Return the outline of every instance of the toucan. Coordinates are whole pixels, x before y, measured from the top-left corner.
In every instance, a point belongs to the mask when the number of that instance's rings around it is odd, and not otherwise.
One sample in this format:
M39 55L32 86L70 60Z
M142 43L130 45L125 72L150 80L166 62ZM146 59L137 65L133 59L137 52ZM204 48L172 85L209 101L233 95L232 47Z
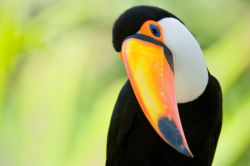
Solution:
M180 165L191 166L208 166L212 164L213 159L221 129L222 123L222 94L220 85L216 78L211 75L206 65L200 45L193 34L178 17L163 9L152 6L137 6L128 9L118 17L113 26L112 37L114 49L120 53L120 57L123 61L128 78L128 80L121 90L113 111L109 128L107 140L106 166L176 166Z

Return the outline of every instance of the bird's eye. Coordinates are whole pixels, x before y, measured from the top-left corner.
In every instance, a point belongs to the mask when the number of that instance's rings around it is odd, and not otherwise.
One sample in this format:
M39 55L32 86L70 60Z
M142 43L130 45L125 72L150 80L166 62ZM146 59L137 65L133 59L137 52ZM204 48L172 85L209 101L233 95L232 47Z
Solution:
M158 27L154 24L150 24L150 29L152 34L157 37L160 37L160 31Z

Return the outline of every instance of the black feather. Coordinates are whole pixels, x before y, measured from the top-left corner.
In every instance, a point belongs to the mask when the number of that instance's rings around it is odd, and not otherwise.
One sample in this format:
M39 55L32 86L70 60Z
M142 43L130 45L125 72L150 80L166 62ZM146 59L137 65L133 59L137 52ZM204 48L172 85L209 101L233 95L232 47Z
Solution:
M191 102L183 104L178 104L179 112L183 128L190 148L195 158L190 158L183 155L176 151L161 139L149 123L142 111L137 101L130 84L129 81L123 87L118 98L112 117L108 134L106 166L151 166L172 165L176 166L181 165L185 165L210 166L212 162L222 124L222 95L220 86L218 82L213 76L209 74L209 81L205 91L199 98Z
M168 17L172 17L177 19L181 21L182 22L181 20L171 13L160 8L152 6L137 6L131 8L127 10L122 14L121 14L115 22L113 26L113 45L116 51L118 52L121 50L121 46L123 41L126 37L136 33L140 28L145 21L150 20L158 21L164 18Z

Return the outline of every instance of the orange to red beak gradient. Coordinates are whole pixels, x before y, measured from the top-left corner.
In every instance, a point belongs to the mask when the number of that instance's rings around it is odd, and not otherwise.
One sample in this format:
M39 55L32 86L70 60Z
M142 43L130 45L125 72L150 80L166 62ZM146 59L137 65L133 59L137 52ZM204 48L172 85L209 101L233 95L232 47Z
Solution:
M143 25L138 34L130 36L123 42L121 56L124 62L127 73L134 92L144 114L154 129L162 139L175 149L186 156L193 157L193 156L188 146L182 127L178 111L174 87L174 76L172 64L170 64L168 59L166 54L172 54L166 51L165 45L162 42L162 35L156 36L149 30L151 25L157 26L161 34L161 30L159 23L152 21L146 21Z

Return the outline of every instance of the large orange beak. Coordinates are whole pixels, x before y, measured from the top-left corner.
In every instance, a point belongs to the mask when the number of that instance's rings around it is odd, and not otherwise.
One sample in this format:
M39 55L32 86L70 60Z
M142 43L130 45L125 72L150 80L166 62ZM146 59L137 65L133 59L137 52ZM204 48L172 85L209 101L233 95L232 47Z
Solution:
M186 156L193 157L193 156L188 146L182 127L178 111L174 87L173 62L171 53L164 44L145 35L137 34L127 38L123 43L122 47L121 56L124 62L127 73L134 92L139 103L146 117L154 129L162 139L175 149Z

